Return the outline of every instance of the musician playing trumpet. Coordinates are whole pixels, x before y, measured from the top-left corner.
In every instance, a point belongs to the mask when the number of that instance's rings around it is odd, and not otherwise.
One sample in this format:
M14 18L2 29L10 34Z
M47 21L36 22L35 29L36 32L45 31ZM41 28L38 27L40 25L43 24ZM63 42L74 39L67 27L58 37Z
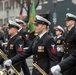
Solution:
M22 52L23 52L24 44L23 40L22 39L18 34L18 31L20 27L20 25L15 22L11 20L9 20L8 31L9 36L10 34L10 38L6 48L6 50L4 50L4 52L7 56L9 59ZM21 65L22 62L21 61L13 65L18 72L22 71L21 70L21 67L22 63ZM8 67L10 65L8 65L4 67L8 68L7 69L9 74L12 75L16 75L13 69ZM0 63L2 63L4 61L2 57L0 57Z
M33 63L35 63L41 68L48 74L49 74L50 67L56 64L57 63L56 50L56 46L53 38L51 38L51 37L47 32L47 26L49 26L51 24L50 21L49 21L41 16L37 15L36 14L36 19L34 23L35 25L35 33L39 34L38 35L33 41L31 45L28 50L27 50L23 53L21 53L14 57L6 61L5 61L4 65L7 66L9 63L9 66L12 64L19 62L24 59L32 55L33 53ZM32 73L32 75L43 75L37 70L38 69L34 67Z

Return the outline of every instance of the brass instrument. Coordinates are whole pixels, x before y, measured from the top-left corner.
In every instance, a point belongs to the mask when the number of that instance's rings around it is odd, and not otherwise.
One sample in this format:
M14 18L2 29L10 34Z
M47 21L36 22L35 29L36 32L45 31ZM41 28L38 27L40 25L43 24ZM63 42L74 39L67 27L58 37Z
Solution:
M43 75L50 75L48 74L41 68L35 63L33 63L33 66Z
M4 73L5 69L4 68L1 72L0 70L0 75L4 75Z
M0 71L0 75L5 75L5 71L6 72L8 73L8 75L11 75L6 71L8 70L4 69Z
M0 49L0 54L4 60L8 60L8 58L6 54ZM14 71L16 75L20 75L20 73L15 69L13 65L10 65L10 66Z

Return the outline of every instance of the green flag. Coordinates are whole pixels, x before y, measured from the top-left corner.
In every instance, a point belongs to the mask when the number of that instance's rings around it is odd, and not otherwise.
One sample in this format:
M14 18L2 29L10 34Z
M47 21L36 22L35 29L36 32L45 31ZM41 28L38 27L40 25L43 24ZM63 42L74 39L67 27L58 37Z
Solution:
M35 25L31 23L33 23L35 21L36 13L35 5L34 0L32 1L32 5L30 11L30 15L28 23L30 31L31 32L33 32L35 29Z

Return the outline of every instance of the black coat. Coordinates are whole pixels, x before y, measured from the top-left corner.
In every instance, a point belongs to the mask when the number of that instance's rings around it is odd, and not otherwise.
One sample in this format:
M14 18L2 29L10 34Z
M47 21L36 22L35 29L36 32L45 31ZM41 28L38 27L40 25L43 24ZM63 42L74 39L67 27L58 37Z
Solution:
M22 52L23 51L24 43L23 41L18 34L13 37L11 38L10 39L7 46L6 50L4 50L4 51L8 57L9 59ZM20 73L21 67L21 62L17 62L19 63L14 64L14 66ZM0 58L0 63L4 62L3 61L3 60L0 56L1 60Z
M67 32L65 33L64 46L64 51L65 55L64 53L64 58L68 57L71 53L75 51L76 47L76 27L75 26L69 31L68 35Z
M24 47L29 47L30 45L29 37L28 33L25 29L21 29L18 33L23 40L24 42ZM30 75L30 70L29 72L28 66L25 59L24 59L22 63L22 68L24 75ZM24 49L24 51L25 51L25 50Z
M64 56L62 57L66 58L76 50L76 27L75 26L67 33L68 32L65 33L64 46ZM64 72L63 75L76 75L76 70L74 66L73 68L67 69L68 70ZM66 67L65 64L61 64L67 68L68 68L68 65L66 63ZM70 61L69 60L69 62L70 62ZM63 66L63 68L64 68L64 67ZM63 70L62 69L62 71L63 71Z
M64 39L63 36L59 36L61 37L55 39L56 44L59 45L63 44Z
M64 73L66 71L70 69L71 69L76 66L76 50L68 57L66 59L64 59L64 61L63 61L58 64L60 65L61 68L61 72ZM70 71L68 75L76 75L76 72L74 72L72 74L70 74ZM72 70L71 70L72 73ZM74 70L73 70L74 71ZM75 73L75 74L74 74Z
M35 63L36 62L45 72L49 73L49 71L50 67L56 64L57 63L56 50L55 46L56 48L54 40L46 33L42 36L42 37L38 42L38 43L34 45L34 44L36 40L36 37L34 40L32 44L29 49L24 52L26 53L22 53L18 55L13 58L11 58L12 62L14 63L19 62L19 61L28 57L33 54L33 62ZM33 70L33 74L31 75L41 75L34 67Z
M5 35L3 31L1 32L0 33L0 42L3 41L1 42L5 42Z
M22 38L24 41L24 47L26 47L30 46L29 36L28 32L24 29L21 29L18 33Z

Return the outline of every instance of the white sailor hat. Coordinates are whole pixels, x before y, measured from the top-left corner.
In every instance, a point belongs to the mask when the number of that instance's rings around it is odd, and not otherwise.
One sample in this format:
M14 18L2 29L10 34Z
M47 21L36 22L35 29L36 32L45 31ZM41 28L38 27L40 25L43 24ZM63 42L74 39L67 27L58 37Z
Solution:
M56 31L57 30L64 32L64 30L61 26L57 26L57 27Z
M41 16L37 15L36 14L36 19L34 23L35 25L40 24L45 25L43 24L47 25L51 25L51 22Z
M8 28L13 28L11 27L16 28L18 29L22 27L17 23L11 20L9 20L9 23Z
M66 21L72 20L76 21L76 16L70 13L67 13L66 16Z
M16 18L16 21L18 24L22 24L26 26L26 24L23 20L17 19Z

